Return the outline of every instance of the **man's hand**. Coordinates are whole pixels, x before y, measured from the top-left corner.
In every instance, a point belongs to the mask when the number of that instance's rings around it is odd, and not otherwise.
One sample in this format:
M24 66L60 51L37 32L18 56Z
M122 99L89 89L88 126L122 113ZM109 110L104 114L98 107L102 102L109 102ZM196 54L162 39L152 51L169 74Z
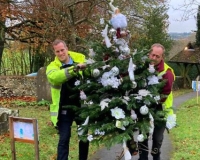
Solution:
M74 69L74 70L78 71L79 70L84 70L86 68L86 64L84 63L79 63L81 64L77 64Z

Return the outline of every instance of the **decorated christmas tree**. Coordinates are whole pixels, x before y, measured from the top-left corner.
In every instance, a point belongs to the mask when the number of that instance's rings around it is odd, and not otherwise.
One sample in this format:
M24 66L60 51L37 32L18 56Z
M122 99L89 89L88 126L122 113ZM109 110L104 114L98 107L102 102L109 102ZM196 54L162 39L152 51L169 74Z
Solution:
M84 78L80 78L76 83L76 88L80 90L80 95L82 106L77 113L80 118L85 122L80 126L78 131L81 139L91 141L91 143L103 144L108 147L110 147L116 144L123 144L125 159L129 159L133 151L137 146L137 142L141 142L147 138L147 133L152 134L154 127L154 121L161 122L166 120L166 113L163 111L156 111L153 105L159 103L161 98L160 91L165 82L160 82L158 74L155 70L153 65L150 65L150 61L148 57L149 50L145 50L138 51L135 49L130 49L128 44L131 34L127 29L127 23L126 16L123 15L118 8L114 7L111 0L109 4L113 13L112 17L106 25L104 29L101 33L103 38L103 42L93 42L89 51L89 56L87 60L87 69L91 72L91 76L84 76ZM133 138L137 131L138 134L136 139ZM101 19L101 24L105 24L104 19Z

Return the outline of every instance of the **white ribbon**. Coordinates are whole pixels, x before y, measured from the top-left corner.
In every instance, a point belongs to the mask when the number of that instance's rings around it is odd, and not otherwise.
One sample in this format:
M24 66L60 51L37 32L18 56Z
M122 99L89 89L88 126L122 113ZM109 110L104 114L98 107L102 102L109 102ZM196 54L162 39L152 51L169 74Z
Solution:
M127 146L126 147L126 142L124 140L123 145L124 155L124 159L127 160L131 160L132 157Z
M107 24L105 28L101 33L104 38L107 48L111 47L112 45L109 38L108 37L107 32L108 34L108 26Z
M132 58L130 58L128 70L129 74L130 80L133 81L135 80L134 73L134 71L136 66L134 63L133 65Z

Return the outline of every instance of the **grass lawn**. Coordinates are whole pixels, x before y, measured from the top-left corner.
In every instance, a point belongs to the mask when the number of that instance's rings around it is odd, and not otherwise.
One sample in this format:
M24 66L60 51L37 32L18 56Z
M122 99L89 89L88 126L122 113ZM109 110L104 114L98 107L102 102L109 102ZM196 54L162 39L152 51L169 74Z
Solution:
M200 151L198 151L199 145L198 135L200 127L200 123L196 123L200 120L197 113L200 113L199 105L196 104L196 99L192 101L184 104L184 106L178 107L177 114L177 119L179 127L171 130L171 136L173 143L174 141L175 152L173 155L172 160L187 160L185 159L191 160L190 155L197 157L193 160L199 159ZM56 160L56 153L58 138L57 130L50 125L50 119L48 107L43 105L41 106L29 104L23 102L19 103L7 103L0 101L1 106L5 106L8 108L19 109L20 117L32 118L36 118L38 120L39 138L39 144L40 160ZM34 160L35 156L34 145L20 142L16 142L16 153L17 159L22 160ZM1 148L0 151L0 160L12 160L9 133L2 135L1 134L0 139ZM73 124L72 132L72 136L70 144L70 151L69 160L78 160L78 140L76 132L76 126L77 125ZM90 143L89 157L95 153L98 149L98 147ZM190 92L193 90L178 90L173 92L175 97L176 97L188 92Z
M199 117L200 109L200 100L197 105L197 98L193 98L182 105L178 107L177 112L176 110L177 118L177 122L178 126L170 131L171 140L174 147L174 152L172 155L171 160L198 160L200 156L200 149L199 151L200 145L200 138L199 140L200 132L200 115Z
M56 152L58 140L58 136L57 131L54 127L50 125L49 114L49 112L48 107L40 106L27 106L25 107L12 107L12 109L19 109L20 117L32 118L36 118L38 120L39 140L39 144L40 160L55 160L56 158ZM35 154L34 145L26 143L19 142L15 142L16 150L16 155L17 159L22 160L34 160L35 158ZM0 153L0 160L12 160L9 134L5 134L5 135L0 136L0 142L1 146ZM78 152L77 148L78 142L78 138L76 132L76 126L77 125L73 124L72 132L72 136L70 144L70 151L69 160L78 160ZM90 145L90 155L94 154L95 153L93 152L97 150L97 147L95 146Z

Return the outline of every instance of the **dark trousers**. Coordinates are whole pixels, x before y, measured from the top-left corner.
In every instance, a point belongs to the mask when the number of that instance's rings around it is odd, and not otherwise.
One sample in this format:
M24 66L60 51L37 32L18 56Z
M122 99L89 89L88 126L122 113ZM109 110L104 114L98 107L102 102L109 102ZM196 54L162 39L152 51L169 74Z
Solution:
M151 155L153 156L153 160L160 160L160 156L161 152L160 151L164 136L164 133L166 125L164 124L160 126L155 126L154 131L152 137L152 148ZM148 147L148 139L144 140L146 141L140 142L138 143L139 151L139 158L140 156L139 160L148 160L148 152L149 154Z
M71 134L71 128L73 120L73 118L69 117L66 116L68 115L62 115L60 116L59 117L58 126L59 136L59 140L57 150L57 160L68 160L69 150L69 146ZM87 160L89 147L89 142L87 141L88 142L79 141L79 160Z

